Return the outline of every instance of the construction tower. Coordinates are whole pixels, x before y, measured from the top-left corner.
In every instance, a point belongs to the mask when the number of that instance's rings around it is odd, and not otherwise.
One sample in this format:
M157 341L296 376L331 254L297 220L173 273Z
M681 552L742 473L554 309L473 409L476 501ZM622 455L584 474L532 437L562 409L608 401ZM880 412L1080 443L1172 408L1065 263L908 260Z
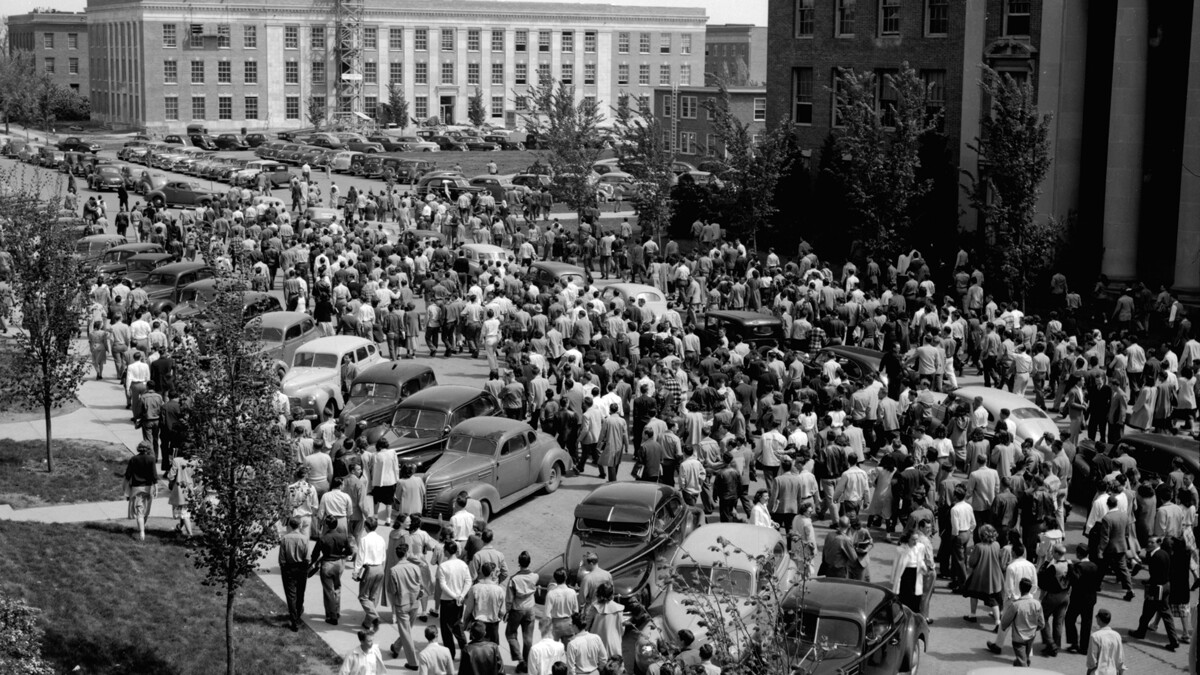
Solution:
M339 125L349 127L360 127L365 119L363 112L363 68L362 64L363 48L363 19L365 0L335 0L336 16L336 57L337 65L336 96L336 111L335 120Z

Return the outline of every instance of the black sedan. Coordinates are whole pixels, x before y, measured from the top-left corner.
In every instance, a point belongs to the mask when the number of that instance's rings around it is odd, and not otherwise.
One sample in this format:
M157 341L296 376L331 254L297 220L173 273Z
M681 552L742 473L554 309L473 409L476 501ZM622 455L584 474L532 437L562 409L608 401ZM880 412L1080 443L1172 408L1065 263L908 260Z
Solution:
M500 416L503 410L495 396L481 389L458 385L439 385L418 391L397 405L391 418L388 422L366 429L362 434L370 446L382 437L389 442L389 447L395 450L401 462L413 465L418 473L426 470L443 454L451 429L461 422L475 417Z
M515 151L525 150L525 144L508 136L499 134L492 134L490 135L485 135L482 140L497 145L502 150L517 150Z
M817 368L823 369L828 361L835 361L848 379L857 382L868 382L874 379L880 371L880 366L883 356L883 352L867 348L844 345L831 345L822 349L808 362Z
M500 145L486 140L473 137L462 137L461 142L465 144L468 150L475 151L496 151L500 150Z
M1195 483L1200 483L1200 442L1185 436L1172 436L1154 433L1135 433L1123 437L1117 442L1116 448L1135 460L1142 479L1157 478L1169 483L1169 474L1176 470L1177 463L1181 464L1183 472L1192 476ZM1094 475L1097 471L1095 462L1096 448L1094 441L1084 439L1079 443L1075 457L1068 497L1073 504L1090 505L1098 493L1100 488Z
M393 361L389 360L369 367L355 377L351 385L348 399L340 414L347 436L353 437L370 427L386 423L393 416L398 405L412 394L437 384L436 375L428 365Z

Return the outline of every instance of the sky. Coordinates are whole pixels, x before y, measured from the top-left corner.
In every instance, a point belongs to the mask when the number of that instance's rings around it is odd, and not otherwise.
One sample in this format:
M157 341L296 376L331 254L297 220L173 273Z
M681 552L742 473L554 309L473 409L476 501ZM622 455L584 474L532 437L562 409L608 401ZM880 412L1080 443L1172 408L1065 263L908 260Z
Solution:
M675 6L692 7L701 6L707 9L710 23L720 24L729 23L751 23L762 26L767 24L767 0L592 0L611 4L626 5ZM67 11L82 11L86 5L86 0L0 0L2 15L26 13L36 8L49 8Z

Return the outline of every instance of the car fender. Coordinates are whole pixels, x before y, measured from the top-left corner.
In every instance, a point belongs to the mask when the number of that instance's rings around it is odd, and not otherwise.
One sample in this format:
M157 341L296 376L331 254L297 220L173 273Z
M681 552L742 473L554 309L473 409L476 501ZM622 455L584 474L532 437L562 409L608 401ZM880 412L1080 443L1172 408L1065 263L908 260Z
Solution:
M560 554L553 557L540 567L537 572L538 578L538 582L535 591L535 604L544 604L549 587L553 582L553 575L556 570L565 565L565 554Z
M572 460L569 454L559 447L555 447L547 451L542 460L538 480L543 483L549 480L549 476L553 466L557 463L562 465L564 474L572 465Z
M481 481L473 481L468 483L458 484L453 484L441 492L437 498L435 512L450 512L454 510L449 507L460 492L466 491L469 498L475 499L481 502L488 502L493 516L499 510L501 501L499 493L495 486Z

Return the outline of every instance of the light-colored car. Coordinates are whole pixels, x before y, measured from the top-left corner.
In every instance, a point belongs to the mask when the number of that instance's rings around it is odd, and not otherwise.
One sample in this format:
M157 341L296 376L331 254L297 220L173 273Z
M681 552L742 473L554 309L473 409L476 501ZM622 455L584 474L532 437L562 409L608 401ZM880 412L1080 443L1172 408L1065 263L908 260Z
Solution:
M512 258L511 251L502 247L489 244L470 243L462 245L461 249L464 256L469 262L470 276L477 276L487 266L493 266L497 263L511 262Z
M968 410L975 408L973 402L976 397L982 398L982 404L988 414L988 426L984 431L986 436L990 439L1002 409L1009 409L1010 419L1016 424L1016 435L1015 442L1020 443L1027 439L1037 440L1048 432L1056 439L1060 432L1055 422L1031 400L1019 395L999 389L980 386L966 386L955 390L944 397L940 404L934 406L932 410L933 418L940 422L945 420L948 409L962 405Z
M342 387L343 366L351 365L358 371L383 360L374 341L361 337L345 335L319 338L303 345L294 352L290 368L280 384L280 390L288 397L291 408L300 407L308 419L320 422L337 415L344 406Z
M326 226L342 220L342 212L338 209L322 207L309 207L304 214L305 218L320 226Z
M274 372L282 379L290 367L295 351L301 346L319 338L322 334L315 321L310 315L301 312L275 311L266 313L247 322L245 329L245 339L258 342L262 347L262 351L273 363Z
M416 136L404 136L396 138L396 141L407 144L407 151L412 152L440 152L440 147L438 144Z
M637 191L637 182L630 174L619 171L611 171L601 175L597 187L599 195L606 201L622 201L631 199Z
M667 300L663 293L656 287L642 284L618 283L605 287L602 292L602 297L607 301L612 298L620 298L627 308L642 302L643 313L648 312L650 316L645 318L653 318L654 324L658 322L668 310Z
M333 154L329 161L329 166L331 171L344 173L349 171L354 156L362 153L351 151L340 151Z

